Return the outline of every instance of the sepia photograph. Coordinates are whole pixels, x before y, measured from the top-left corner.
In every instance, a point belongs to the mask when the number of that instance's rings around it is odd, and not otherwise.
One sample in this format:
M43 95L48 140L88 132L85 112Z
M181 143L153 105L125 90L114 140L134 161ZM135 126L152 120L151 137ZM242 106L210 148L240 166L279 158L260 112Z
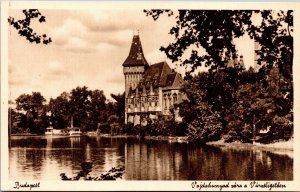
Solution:
M166 2L158 6L133 2L101 2L86 4L79 1L70 6L68 2L39 2L24 4L13 2L1 3L1 86L1 127L1 176L7 178L6 190L28 190L60 189L52 184L77 186L79 182L88 187L78 189L100 190L94 187L109 182L110 189L143 189L141 185L136 184L138 188L129 188L128 181L145 182L145 187L160 180L157 186L153 184L151 190L225 190L280 191L297 189L297 164L294 160L294 148L296 144L297 108L295 57L296 13L300 4L264 4L260 7L257 3L239 6L212 4L204 6L204 2L190 3L182 7L178 2L171 6ZM186 187L170 188L163 182L171 182Z

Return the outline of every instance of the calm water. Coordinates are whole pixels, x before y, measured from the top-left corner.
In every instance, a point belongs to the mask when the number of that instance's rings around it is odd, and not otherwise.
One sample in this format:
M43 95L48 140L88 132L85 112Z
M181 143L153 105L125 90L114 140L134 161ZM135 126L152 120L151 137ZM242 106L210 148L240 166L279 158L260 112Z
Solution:
M43 137L13 137L11 141L11 147L9 151L10 167L9 173L12 180L30 179L41 180L60 180L60 173L66 173L68 177L75 176L81 170L80 163L86 161L93 161L93 167L92 176L97 176L113 167L125 167L125 173L122 179L131 180L255 180L293 180L293 159L286 155L278 154L257 150L242 150L222 148L207 146L198 146L190 144L174 143L170 143L166 141L144 141L136 139L88 137L84 136L80 137L56 137L56 138L41 136Z

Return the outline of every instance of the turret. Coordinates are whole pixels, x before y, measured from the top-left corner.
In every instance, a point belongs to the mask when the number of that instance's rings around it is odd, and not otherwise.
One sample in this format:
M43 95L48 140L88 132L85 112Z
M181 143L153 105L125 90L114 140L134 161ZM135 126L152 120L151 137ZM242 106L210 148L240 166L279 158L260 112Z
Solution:
M136 88L135 91L135 97L138 98L140 97L138 88Z
M126 97L128 95L129 87L131 87L135 90L137 86L141 79L142 79L146 69L147 69L149 65L144 56L142 46L139 35L134 35L132 41L131 46L128 57L127 57L122 66L123 66L123 71L125 78L125 93Z
M150 89L149 93L150 95L154 95L152 82L150 85Z
M143 85L142 94L143 97L147 97L147 94L145 85Z

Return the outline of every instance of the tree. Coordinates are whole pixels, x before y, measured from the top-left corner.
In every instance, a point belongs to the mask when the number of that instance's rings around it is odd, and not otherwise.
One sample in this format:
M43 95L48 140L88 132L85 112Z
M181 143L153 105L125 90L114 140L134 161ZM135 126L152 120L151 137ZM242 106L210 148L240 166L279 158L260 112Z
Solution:
M106 98L102 90L94 90L90 92L90 99L91 101L89 111L88 109L87 128L89 130L96 130L100 124L102 124L106 122L108 117L106 113Z
M199 105L198 100L200 100L210 107L213 112L217 112L220 117L219 120L222 124L222 127L225 127L227 123L225 118L227 109L228 111L236 101L236 92L239 88L240 84L240 76L243 72L243 69L237 68L223 68L225 69L220 69L214 73L202 72L195 76L190 80L188 80L184 86L182 91L186 94L189 101L190 108L193 108L193 105ZM185 118L194 118L191 114L190 116Z
M288 90L290 90L289 86L290 84L285 81L283 75L280 75L279 68L273 68L267 78L262 79L259 81L250 83L252 80L248 82L244 80L237 92L237 99L233 106L226 111L226 120L228 123L226 126L226 132L229 134L228 141L232 141L237 140L245 142L249 142L256 138L260 130L270 130L264 142L269 142L278 139L284 139L292 137L293 120L292 117L292 99ZM255 76L260 74L251 74Z
M277 11L265 10L261 11L243 10L178 10L178 12L167 10L144 10L147 16L152 16L154 20L158 19L160 15L166 13L170 16L175 16L176 22L169 33L175 37L175 42L171 43L166 47L161 47L161 50L165 52L167 57L173 62L180 61L183 66L190 67L190 70L186 71L186 77L191 78L191 73L201 66L206 66L213 70L220 68L224 68L230 57L237 52L232 40L247 34L261 45L261 49L258 53L260 63L265 63L270 66L277 65L286 76L291 76L293 52L293 11ZM257 26L253 24L252 19L253 15L261 15L261 23ZM201 54L199 50L201 46L206 52ZM189 48L193 48L189 54ZM186 60L186 55L189 55Z
M121 125L125 123L124 122L125 114L124 116L125 110L125 92L122 94L111 94L111 97L116 101L115 106L115 110L116 110L115 112L119 119L119 122Z
M40 128L42 128L46 126L41 120L45 114L44 102L46 101L44 97L38 92L32 92L32 94L31 95L27 94L23 94L19 96L16 100L16 105L17 105L16 109L19 111L23 111L26 115L26 126L31 132L32 133L36 133L41 132L44 130Z
M37 18L40 23L45 22L45 16L44 16L40 13L38 9L30 9L26 10L23 10L24 16L25 14L25 19L16 20L15 18L11 17L8 18L8 20L9 24L13 26L18 32L19 36L23 36L31 43L35 42L37 44L42 43L47 45L47 44L52 42L52 39L45 34L40 35L36 34L32 28L30 26L32 19L33 19Z
M293 10L277 11L265 10L261 11L243 10L181 10L177 12L169 10L145 10L147 16L152 16L155 21L160 15L166 13L170 16L175 16L176 22L170 30L170 34L174 36L174 41L167 46L161 48L172 62L179 62L186 67L186 79L193 79L186 84L185 91L189 100L183 103L181 111L188 126L194 126L196 130L205 119L206 110L219 113L220 118L211 118L221 120L225 132L235 134L235 139L245 141L249 140L251 134L255 134L255 129L262 129L270 126L273 139L280 138L280 135L291 135L293 125L292 121L293 93L292 73L293 53ZM227 62L238 54L232 40L247 34L262 47L257 51L258 61L262 66L256 74L252 68L248 71L227 68ZM203 65L209 68L209 73L192 76L196 69ZM253 23L253 16L260 16L261 20L258 25ZM197 111L197 107L203 108L203 114ZM201 121L196 123L194 117L198 117ZM197 103L197 98L203 102Z
M68 108L70 116L70 122L71 124L72 122L75 127L81 127L85 131L87 127L85 122L90 114L91 102L91 97L90 99L91 91L85 86L81 87L78 87L74 89L71 90L70 96L68 104Z
M249 35L254 38L254 40L260 44L261 48L256 52L259 56L258 61L260 64L264 64L269 67L266 69L270 69L274 66L279 68L282 75L291 80L292 78L293 51L293 10L281 11L277 11L266 10L262 11L255 11L261 14L262 20L260 26L256 26L250 25L247 30Z
M54 99L51 98L47 107L49 109L47 110L51 112L50 122L51 121L53 127L56 128L61 128L59 129L65 128L68 126L69 122L69 115L68 106L69 94L65 92L64 91L61 95Z
M20 127L24 127L27 125L22 125L22 116L23 118L24 114L18 112L10 107L9 106L8 113L8 128L10 131L10 133L18 133L23 131L24 133L24 130L20 129Z
M185 100L181 103L179 105L180 110L180 114L183 118L183 123L186 124L187 130L187 134L190 140L197 141L203 143L205 143L209 141L216 140L220 139L222 132L222 122L220 116L220 111L212 111L212 105L205 101L206 95L209 85L208 81L211 79L208 73L201 73L195 77L184 84L183 89L184 92L187 96L187 100Z
M107 120L109 124L110 128L110 134L114 135L119 133L120 127L119 122L118 124L119 119L117 115L110 115Z

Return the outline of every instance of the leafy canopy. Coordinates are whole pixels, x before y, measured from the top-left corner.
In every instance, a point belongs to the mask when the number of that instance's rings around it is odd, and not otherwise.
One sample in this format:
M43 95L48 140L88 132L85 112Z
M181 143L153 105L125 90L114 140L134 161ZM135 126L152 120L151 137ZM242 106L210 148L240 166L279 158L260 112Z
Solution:
M15 28L20 36L23 36L31 43L35 42L37 44L42 43L46 45L52 42L52 39L45 34L40 35L35 32L30 26L32 19L33 19L37 18L40 23L46 22L45 16L44 16L40 13L38 9L30 9L26 10L23 10L24 16L25 14L25 19L16 20L15 18L11 17L8 18L8 20L9 24Z
M166 10L144 10L147 16L152 16L154 20L157 20L161 14L167 14L175 17L176 22L170 30L169 34L173 35L175 40L166 47L161 47L160 50L165 52L166 56L174 62L180 61L181 65L186 67L186 78L190 78L192 73L200 66L210 67L210 70L213 71L218 68L224 68L227 62L237 51L233 42L233 38L238 38L246 34L260 44L261 48L257 53L259 56L258 62L267 64L271 66L276 65L280 68L282 73L290 75L292 63L293 49L293 11L277 11L265 10L261 11L257 10L180 10L176 11ZM258 17L258 24L253 22L253 17ZM199 48L205 49L201 52ZM190 47L192 49L189 54ZM189 55L186 59L185 55Z

